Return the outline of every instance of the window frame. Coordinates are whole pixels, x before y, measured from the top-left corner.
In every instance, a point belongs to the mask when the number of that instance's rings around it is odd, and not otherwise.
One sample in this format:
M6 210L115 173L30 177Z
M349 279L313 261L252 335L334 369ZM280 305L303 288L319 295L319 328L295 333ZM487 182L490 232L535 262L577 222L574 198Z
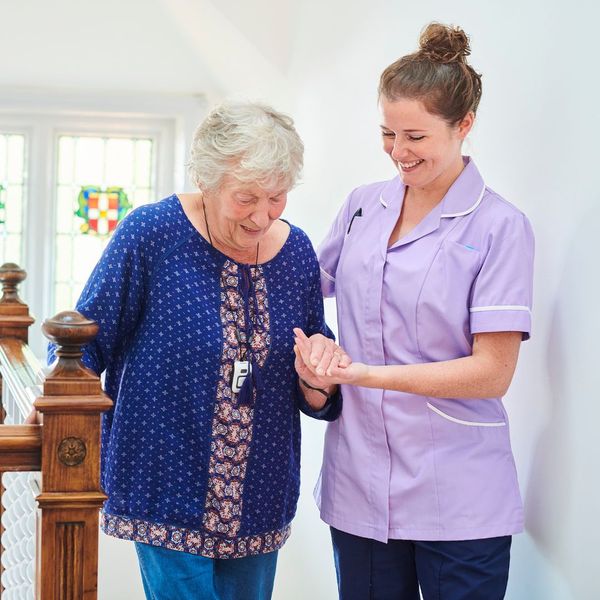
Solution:
M58 139L61 135L113 137L144 137L154 140L153 165L155 169L154 187L157 200L178 191L186 191L185 159L195 127L206 113L206 99L202 96L170 96L131 94L99 96L92 94L14 90L0 88L0 131L25 135L25 156L26 166L21 267L28 271L27 279L21 287L21 297L29 304L31 313L46 318L54 315L55 233L57 198ZM43 356L46 343L39 325L31 329L30 344L37 355Z
M26 229L28 221L29 210L30 182L30 148L32 136L32 128L24 123L19 121L5 119L0 112L0 135L13 134L24 136L24 174L23 195L21 244L20 253L22 260L26 260Z

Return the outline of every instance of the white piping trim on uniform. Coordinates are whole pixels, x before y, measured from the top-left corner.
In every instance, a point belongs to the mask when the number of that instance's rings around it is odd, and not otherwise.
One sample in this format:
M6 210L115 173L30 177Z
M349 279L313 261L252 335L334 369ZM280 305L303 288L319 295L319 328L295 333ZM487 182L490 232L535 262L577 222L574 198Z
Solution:
M379 198L380 203L385 207L383 208L387 208L388 206L384 199L383 198L382 194L380 194L380 200Z
M481 202L485 192L486 186L484 181L483 187L476 202L472 206L466 210L458 213L453 213L441 214L441 218L449 218L453 217L464 216L474 211Z
M439 409L428 402L427 405L428 408L440 416L452 422L459 424L468 426L485 427L495 427L506 426L506 421L498 422L479 422L467 421L455 418L445 413Z
M330 281L334 283L335 283L336 279L329 274L322 268L320 268L320 271L323 276Z
M471 307L469 312L476 312L499 311L525 311L531 314L531 310L528 306L512 305L498 305L496 306L491 306Z

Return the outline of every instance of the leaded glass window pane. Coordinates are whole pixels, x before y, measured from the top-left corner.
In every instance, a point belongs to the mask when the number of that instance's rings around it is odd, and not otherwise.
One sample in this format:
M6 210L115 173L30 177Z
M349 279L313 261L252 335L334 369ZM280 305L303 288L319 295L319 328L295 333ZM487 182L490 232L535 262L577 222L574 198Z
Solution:
M153 139L114 137L61 135L58 140L58 153L55 226L56 233L55 252L55 311L72 309L88 277L110 238L105 224L98 227L100 235L86 218L100 214L102 218L113 218L114 212L107 209L113 207L112 200L109 207L106 192L111 192L114 200L115 189L122 189L121 199L134 208L155 200L154 180L154 159L155 145ZM94 199L93 211L83 211L79 201L81 192L87 188L86 203L91 193Z
M26 164L25 160L26 142L24 134L0 133L0 264L11 262L22 265L22 240L24 203L26 180Z

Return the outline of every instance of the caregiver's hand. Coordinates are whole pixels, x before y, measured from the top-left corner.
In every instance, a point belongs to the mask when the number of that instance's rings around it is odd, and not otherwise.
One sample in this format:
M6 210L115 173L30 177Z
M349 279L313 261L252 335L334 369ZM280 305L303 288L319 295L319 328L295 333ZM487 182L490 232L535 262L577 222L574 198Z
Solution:
M353 383L369 370L363 363L353 363L351 357L339 346L332 340L318 333L308 338L301 329L295 327L294 332L296 336L295 341L297 352L300 356L304 364L305 372L310 372L312 378L318 378L318 385L324 387L340 383ZM314 384L309 380L310 385Z

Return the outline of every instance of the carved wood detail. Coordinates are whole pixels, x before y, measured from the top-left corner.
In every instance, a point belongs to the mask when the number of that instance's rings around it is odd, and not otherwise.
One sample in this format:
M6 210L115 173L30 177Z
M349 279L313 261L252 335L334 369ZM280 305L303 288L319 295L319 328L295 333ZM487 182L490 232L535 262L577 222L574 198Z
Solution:
M83 596L83 582L84 578L83 561L85 522L57 522L55 529L57 554L56 565L57 575L55 585L55 597L66 600L80 600Z
M69 467L75 466L81 464L85 459L87 453L87 449L84 441L76 437L67 437L61 441L58 447L57 452L60 462Z
M97 375L83 365L81 361L82 353L82 347L93 340L98 330L97 323L74 311L64 311L43 322L42 329L44 335L51 341L57 344L56 354L57 359L50 374L46 377L44 388L44 396L67 395L88 395L101 393L100 381Z

